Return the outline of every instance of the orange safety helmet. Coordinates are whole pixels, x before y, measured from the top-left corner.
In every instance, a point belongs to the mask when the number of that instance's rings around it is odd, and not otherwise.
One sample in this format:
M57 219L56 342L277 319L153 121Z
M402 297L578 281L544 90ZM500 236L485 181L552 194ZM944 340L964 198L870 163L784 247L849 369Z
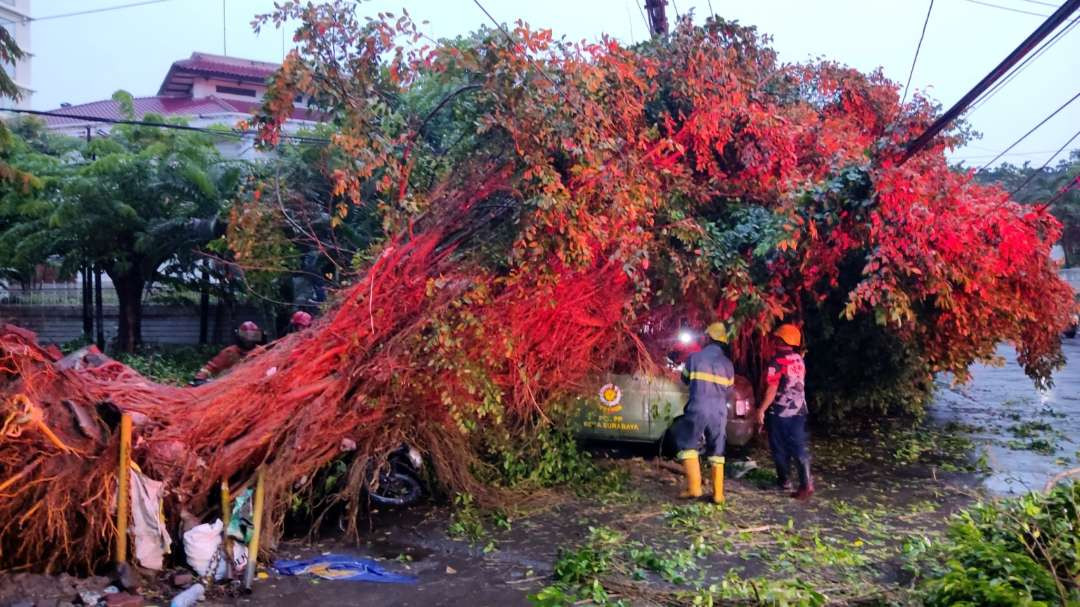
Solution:
M792 347L799 347L802 342L802 335L800 329L794 325L789 323L785 323L777 328L773 334L786 344Z

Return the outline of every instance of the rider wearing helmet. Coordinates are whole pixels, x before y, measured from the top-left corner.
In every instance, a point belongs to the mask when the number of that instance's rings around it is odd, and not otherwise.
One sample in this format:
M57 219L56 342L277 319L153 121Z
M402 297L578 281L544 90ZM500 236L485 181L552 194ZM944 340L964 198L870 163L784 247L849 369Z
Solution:
M236 344L226 347L207 363L196 373L193 385L200 385L226 372L246 357L263 339L263 333L257 324L251 321L244 321L235 331Z

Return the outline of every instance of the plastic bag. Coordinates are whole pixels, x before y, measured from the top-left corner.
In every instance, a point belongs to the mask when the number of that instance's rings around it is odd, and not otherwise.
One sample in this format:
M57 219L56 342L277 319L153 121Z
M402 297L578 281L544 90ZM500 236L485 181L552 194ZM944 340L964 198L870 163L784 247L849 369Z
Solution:
M201 524L185 532L183 536L184 548L188 564L200 577L205 576L213 569L215 579L224 579L227 571L227 565L220 550L222 541L223 522L219 519L211 523Z
M295 575L310 574L328 580L343 580L406 584L416 583L416 577L393 573L384 569L372 560L346 555L329 554L303 560L279 560L274 563L273 568L283 575Z

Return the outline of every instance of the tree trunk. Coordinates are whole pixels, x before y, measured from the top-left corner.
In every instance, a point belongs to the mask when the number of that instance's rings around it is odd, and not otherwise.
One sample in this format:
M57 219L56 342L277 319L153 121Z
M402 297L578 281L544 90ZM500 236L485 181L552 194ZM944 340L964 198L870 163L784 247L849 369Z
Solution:
M118 297L119 318L118 333L118 344L121 351L128 352L134 352L141 342L142 297L145 285L145 280L135 272L130 274L110 274Z
M207 345L209 336L209 279L207 271L204 268L201 273L200 312L199 318L200 322L199 327L200 327L199 340L200 345Z
M106 348L104 326L103 302L101 281L102 269L94 265L93 270L94 296L96 333L96 343L99 349L104 352Z
M83 266L81 270L82 286L82 309L83 331L84 338L88 341L93 340L93 290L90 266L88 264Z

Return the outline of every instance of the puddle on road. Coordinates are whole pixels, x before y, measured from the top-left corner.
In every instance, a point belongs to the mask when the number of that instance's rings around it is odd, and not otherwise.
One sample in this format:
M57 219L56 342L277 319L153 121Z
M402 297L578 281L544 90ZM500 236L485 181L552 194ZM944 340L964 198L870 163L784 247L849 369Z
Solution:
M973 428L969 435L986 454L991 471L982 483L989 492L1001 495L1014 495L1042 489L1049 478L1065 469L1080 466L1080 338L1064 339L1063 346L1068 364L1054 376L1055 387L1045 391L1038 390L1016 362L1016 353L1011 347L1003 346L997 353L1007 361L1003 367L977 365L968 384L954 388L950 387L947 380L939 380L939 392L930 408L930 416L938 423L954 422Z

